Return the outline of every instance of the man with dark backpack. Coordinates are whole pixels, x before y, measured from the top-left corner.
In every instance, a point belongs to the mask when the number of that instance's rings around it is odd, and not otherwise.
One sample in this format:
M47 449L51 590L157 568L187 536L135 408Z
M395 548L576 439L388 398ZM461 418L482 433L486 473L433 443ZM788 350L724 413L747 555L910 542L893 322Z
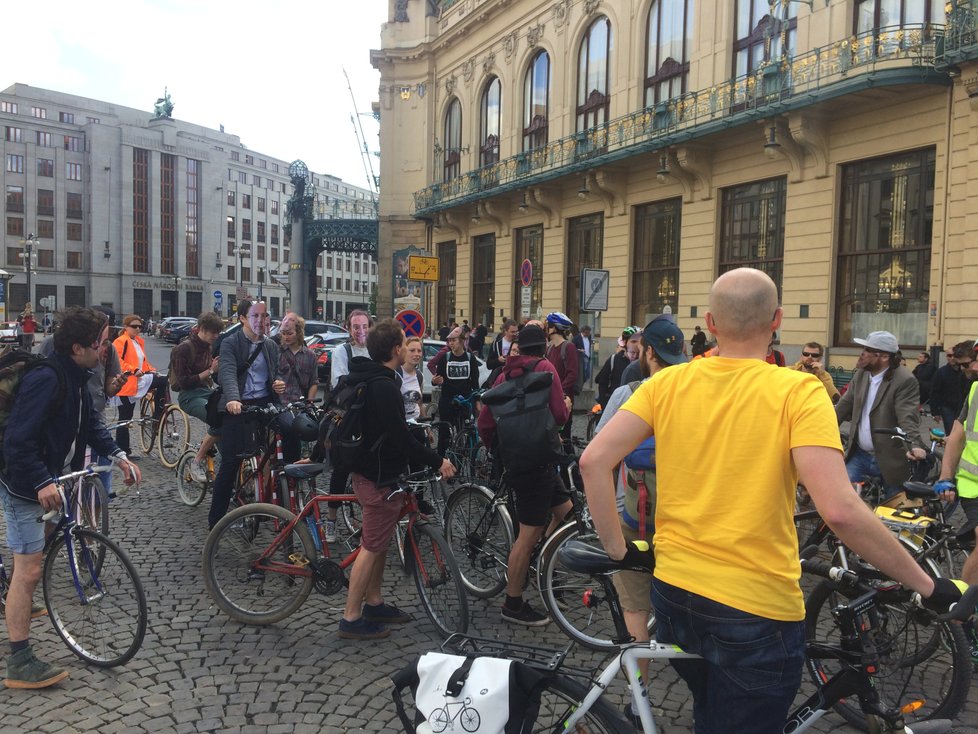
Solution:
M334 462L351 475L353 488L362 508L361 549L352 568L344 613L339 625L339 636L348 639L374 639L390 636L388 625L408 623L411 618L395 606L384 603L381 588L387 551L403 505L403 493L389 498L393 485L408 469L409 463L437 468L446 479L455 475L455 469L451 462L417 442L409 432L404 411L404 404L395 377L395 369L401 366L405 335L399 324L390 318L376 324L367 336L366 344L370 357L353 357L345 383L354 387L346 411L331 441L330 455Z
M69 674L35 658L29 640L33 594L40 578L46 526L36 520L42 514L60 507L61 499L53 479L64 472L66 466L78 471L84 464L86 447L122 466L128 485L140 479L139 469L128 461L103 425L101 414L93 410L87 383L92 370L99 361L99 352L109 337L106 316L82 307L71 307L58 316L59 327L54 336L54 353L50 358L25 362L18 384L8 380L4 404L10 408L3 427L2 454L4 466L0 472L0 497L4 505L8 544L14 555L14 566L5 606L6 620L12 655L7 659L6 687L32 689L47 687L63 680Z
M570 419L571 398L565 396L553 365L543 357L547 339L542 329L528 324L517 336L519 355L509 357L493 388L483 395L484 404L478 419L480 437L485 445L496 451L507 471L507 479L515 495L519 532L509 555L506 596L501 615L509 623L541 627L549 622L548 617L533 610L522 596L532 551L543 533L548 514L552 512L551 530L557 526L572 508L571 500L556 471L560 455L559 427Z

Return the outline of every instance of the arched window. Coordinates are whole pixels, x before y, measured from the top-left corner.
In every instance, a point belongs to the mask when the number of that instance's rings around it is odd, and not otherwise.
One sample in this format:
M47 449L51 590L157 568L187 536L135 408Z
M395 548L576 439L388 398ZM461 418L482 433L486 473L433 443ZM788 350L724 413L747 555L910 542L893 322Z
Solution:
M647 55L645 89L645 105L649 106L681 95L687 91L692 30L691 5L693 0L654 0L649 12L647 34Z
M482 97L481 108L481 129L480 166L486 166L498 162L499 156L500 121L501 107L501 85L498 77L493 77L486 86Z
M580 131L595 127L607 121L610 108L609 77L610 54L612 42L610 23L607 17L600 17L592 23L582 41L579 53L577 106L577 130Z
M460 175L461 140L462 115L460 101L454 97L449 104L445 117L444 130L444 169L443 180L447 183Z
M527 151L545 146L548 141L549 96L549 84L550 68L549 55L544 51L540 51L534 58L525 76L524 85L523 151Z
M786 55L792 56L796 47L797 10L796 3L782 0L774 4L774 17L770 15L771 6L768 0L737 0L735 54L735 77L739 77L758 70L765 62L779 59L782 55L782 36L786 43Z

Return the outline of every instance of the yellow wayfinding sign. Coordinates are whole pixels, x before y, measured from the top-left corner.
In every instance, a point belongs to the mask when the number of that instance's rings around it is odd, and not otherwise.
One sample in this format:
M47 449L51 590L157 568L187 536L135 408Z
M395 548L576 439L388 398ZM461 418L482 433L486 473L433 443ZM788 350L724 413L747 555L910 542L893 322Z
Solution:
M439 280L439 258L435 257L425 256L410 255L408 259L408 280L436 282Z

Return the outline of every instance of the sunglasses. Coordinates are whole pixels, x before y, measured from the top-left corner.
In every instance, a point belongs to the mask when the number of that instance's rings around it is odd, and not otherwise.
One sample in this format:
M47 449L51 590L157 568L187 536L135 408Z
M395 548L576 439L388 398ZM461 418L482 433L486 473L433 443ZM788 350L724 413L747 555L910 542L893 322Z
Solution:
M818 358L821 356L820 353L816 353L808 352L803 351L802 354L803 357L807 357Z
M127 328L138 328L136 329L142 328L143 324L141 323L131 323L127 325Z

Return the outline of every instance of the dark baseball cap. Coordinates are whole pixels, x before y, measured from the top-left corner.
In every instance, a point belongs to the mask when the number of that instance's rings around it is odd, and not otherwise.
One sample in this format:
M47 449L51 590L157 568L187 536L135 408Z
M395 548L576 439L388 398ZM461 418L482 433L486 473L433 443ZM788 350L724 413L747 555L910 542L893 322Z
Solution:
M684 334L669 316L660 315L648 323L643 330L643 338L646 345L651 346L662 361L671 365L687 362L687 356L683 353L684 341Z

